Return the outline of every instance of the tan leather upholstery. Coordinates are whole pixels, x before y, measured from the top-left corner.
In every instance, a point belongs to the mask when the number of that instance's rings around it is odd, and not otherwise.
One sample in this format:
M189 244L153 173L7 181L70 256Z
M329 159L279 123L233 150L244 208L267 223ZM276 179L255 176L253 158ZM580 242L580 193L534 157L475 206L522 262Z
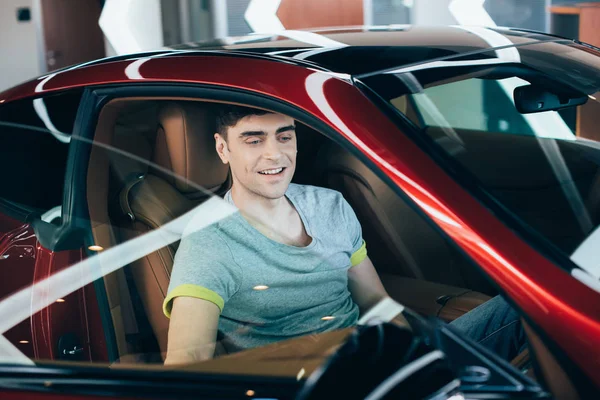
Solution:
M222 195L229 188L228 167L220 161L214 148L214 126L209 111L200 103L171 102L161 105L153 159L154 164L142 179L133 174L134 182L130 185L126 184L122 187L118 203L124 216L131 212L129 220L123 223L122 239L127 240L146 232L156 229L193 208L213 194ZM167 337L169 321L162 313L162 304L167 292L178 242L150 254L130 265L131 274L146 315L156 337L163 359L167 348ZM172 171L176 176L171 175L166 171Z
M160 110L159 117L160 124L157 135L154 157L154 162L165 169L173 172L175 176L167 174L160 170L153 171L157 175L164 179L176 188L179 192L187 194L198 192L198 186L208 190L213 190L220 187L227 178L228 168L220 160L215 150L215 144L213 136L216 131L214 119L214 115L208 107L200 108L194 103L169 103Z
M341 192L354 209L361 223L370 258L379 272L419 279L465 288L473 288L491 292L488 285L464 257L451 247L443 237L419 215L394 191L359 160L338 146L333 144L326 145L318 158L324 160L323 170L328 186Z
M90 221L94 243L107 249L117 244L115 228L110 219L108 210L109 188L109 165L115 156L115 152L112 148L113 135L120 116L134 104L127 100L118 100L110 103L103 108L95 131L94 142L90 156L87 180L87 196ZM135 351L127 340L128 335L137 334L138 328L123 269L104 276L106 293L119 356L130 354Z

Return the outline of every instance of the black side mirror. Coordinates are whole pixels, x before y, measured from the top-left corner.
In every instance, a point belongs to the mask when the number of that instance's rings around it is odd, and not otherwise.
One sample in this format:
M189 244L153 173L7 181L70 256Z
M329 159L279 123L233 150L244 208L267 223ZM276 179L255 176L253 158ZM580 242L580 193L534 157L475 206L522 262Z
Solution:
M588 101L588 96L584 94L575 92L558 92L550 91L544 87L536 85L527 85L515 88L513 95L516 107L519 112L523 114L557 110L584 104Z

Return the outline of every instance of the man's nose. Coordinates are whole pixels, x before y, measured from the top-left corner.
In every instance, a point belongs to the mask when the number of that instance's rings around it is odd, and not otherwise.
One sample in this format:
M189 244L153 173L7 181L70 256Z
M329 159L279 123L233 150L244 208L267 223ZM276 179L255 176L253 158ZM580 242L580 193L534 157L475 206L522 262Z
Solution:
M266 144L264 148L263 157L267 158L268 159L278 159L282 154L280 147L280 145L276 138L269 138L266 140Z

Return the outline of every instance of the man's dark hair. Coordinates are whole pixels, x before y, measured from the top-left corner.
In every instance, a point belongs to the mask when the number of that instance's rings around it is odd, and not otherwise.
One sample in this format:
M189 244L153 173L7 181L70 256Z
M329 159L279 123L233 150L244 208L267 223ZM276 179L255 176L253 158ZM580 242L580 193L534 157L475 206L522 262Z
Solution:
M264 115L270 113L267 111L255 108L233 105L222 105L217 112L216 123L216 131L225 139L227 139L227 129L234 126L242 119L248 116L255 115Z

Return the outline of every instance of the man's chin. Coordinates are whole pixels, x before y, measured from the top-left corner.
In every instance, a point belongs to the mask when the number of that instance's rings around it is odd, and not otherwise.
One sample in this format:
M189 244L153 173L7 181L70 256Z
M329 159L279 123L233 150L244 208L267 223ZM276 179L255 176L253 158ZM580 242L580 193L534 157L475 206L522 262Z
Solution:
M252 191L257 195L270 200L276 200L284 196L287 191L290 182L282 183L268 187L259 187Z

